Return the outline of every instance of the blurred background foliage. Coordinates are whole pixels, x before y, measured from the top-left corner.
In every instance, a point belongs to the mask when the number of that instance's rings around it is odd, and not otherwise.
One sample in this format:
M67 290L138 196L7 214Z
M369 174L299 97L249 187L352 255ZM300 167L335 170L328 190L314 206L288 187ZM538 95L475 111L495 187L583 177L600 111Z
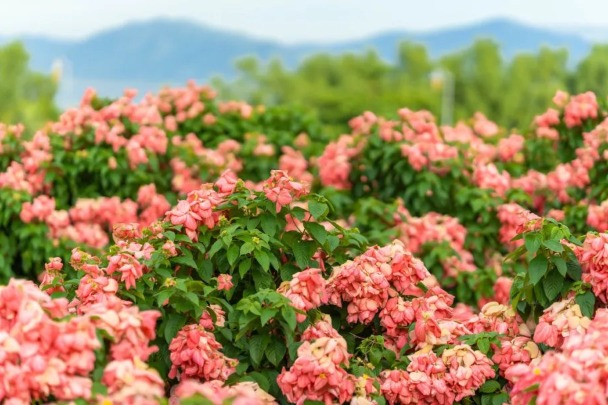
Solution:
M22 44L18 42L13 42L0 48L0 122L13 124L18 123L24 123L29 129L38 128L48 121L56 118L59 113L54 101L58 86L58 79L53 76L31 71L28 65L29 61L28 53Z
M367 110L391 117L398 108L427 109L441 118L442 100L447 85L454 87L449 101L453 106L453 121L465 119L480 111L496 122L508 128L526 129L530 124L534 114L545 109L557 89L573 92L593 91L600 97L605 97L608 80L608 45L595 45L587 56L576 65L569 65L567 49L542 48L536 53L521 53L508 60L503 57L499 45L491 40L478 40L465 49L432 60L424 46L406 41L399 46L397 62L392 63L382 59L376 51L370 50L356 54L350 53L335 55L322 53L307 58L294 69L289 69L279 59L263 62L253 56L236 61L238 76L233 80L217 78L211 82L219 91L222 99L242 99L256 104L277 105L294 105L314 112L332 135L347 129L346 125L349 119ZM28 67L28 55L22 44L14 42L0 48L0 122L11 123L23 122L31 130L57 117L58 111L54 101L58 86L58 77L35 72ZM447 73L438 77L434 73L439 71Z
M608 83L608 45L597 45L577 66L568 66L568 50L541 48L536 54L522 53L509 60L503 59L499 46L491 40L478 40L466 49L432 60L424 46L412 43L403 43L399 46L397 63L392 64L381 59L375 51L356 54L331 55L321 54L308 58L294 70L289 70L277 59L264 64L252 57L238 61L239 78L230 82L217 78L214 82L223 98L240 98L256 103L272 104L294 103L314 110L323 123L336 131L344 130L348 120L366 110L373 111L380 115L393 116L397 108L428 109L440 117L443 92L448 78L453 81L453 105L455 121L469 118L479 110L497 123L510 128L526 129L530 124L534 114L546 108L557 89L573 92L594 91L599 97L605 97ZM432 74L437 71L448 72L450 77L438 78Z

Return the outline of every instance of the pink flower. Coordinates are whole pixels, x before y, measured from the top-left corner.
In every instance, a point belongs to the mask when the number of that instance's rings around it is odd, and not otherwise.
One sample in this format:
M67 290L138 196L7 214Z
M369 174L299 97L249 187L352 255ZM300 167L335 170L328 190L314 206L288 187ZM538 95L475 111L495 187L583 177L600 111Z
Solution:
M225 325L225 312L219 305L215 304L210 304L203 313L199 321L199 325L207 330L212 331L215 329L215 326L222 327ZM215 318L215 322L211 316L211 312Z
M279 289L282 294L291 300L292 304L295 308L305 312L318 307L326 301L326 280L322 277L320 269L308 269L301 272L295 273L291 281L283 284ZM297 313L298 322L302 322L306 319L306 315Z
M111 362L105 367L102 379L103 384L108 388L108 393L107 400L113 403L132 404L154 405L158 403L159 399L164 397L164 383L157 371L148 367L148 366L137 359L133 361L129 360Z
M282 207L290 204L294 199L306 194L307 192L303 185L294 181L283 171L273 170L271 173L271 177L264 182L264 191L267 198L271 201L276 203L276 213L280 212Z
M273 397L261 389L256 383L248 381L244 382L240 382L231 386L224 386L222 382L216 380L208 382L202 383L193 379L188 379L182 381L172 389L172 395L170 399L170 405L179 405L181 399L191 398L198 395L210 401L214 405L222 405L230 400L233 405L276 405L277 403Z
M177 256L177 252L175 243L172 241L168 240L162 245L162 250L168 257L172 257Z
M186 200L181 200L173 210L167 212L167 219L174 225L183 225L188 230L193 231L197 229L198 223L201 219L197 214L191 211L191 205Z
M338 140L327 145L322 155L318 158L317 163L319 170L319 176L322 184L327 187L333 187L346 190L351 188L351 184L349 179L350 175L352 159L360 153L362 145L358 145L353 137L348 135L342 135Z
M187 325L181 329L171 342L169 346L172 367L169 373L169 378L197 378L205 380L218 380L225 381L227 377L235 371L235 367L238 363L237 360L228 358L220 352L222 345L216 341L214 335L198 325Z
M145 266L140 263L135 257L127 253L122 253L108 257L109 262L106 272L110 275L117 271L121 273L120 280L125 283L125 287L129 289L136 286L136 281L143 276Z
M567 127L572 128L572 127L582 125L584 120L597 118L599 106L598 105L595 94L592 92L588 92L572 96L565 107L564 118Z
M227 291L231 289L233 286L232 280L232 276L228 274L222 274L218 276L218 285L217 289L219 290L223 290Z
M492 360L499 368L500 374L504 376L507 371L516 365L523 364L527 365L532 362L540 359L541 353L538 347L530 338L521 336L510 339L502 339L500 347L494 345L494 353Z
M575 331L580 333L585 331L589 327L590 319L582 315L579 305L575 303L573 298L561 300L554 303L544 311L534 332L534 341L538 343L542 343L555 348L561 348L565 338Z
M463 344L447 349L443 351L441 358L447 369L445 378L446 382L454 391L456 395L455 400L459 401L468 396L474 395L475 391L484 384L486 380L495 377L495 373L492 367L493 363L481 352L472 350L470 346Z
M597 298L604 303L608 303L608 253L608 234L604 233L598 234L588 233L584 241L582 247L575 249L575 253L583 269L583 281L590 283L593 291Z
M308 341L312 341L322 337L337 338L342 337L337 330L333 328L331 321L330 315L323 315L322 319L318 320L314 323L307 327L305 331L302 333L301 340Z
M313 343L305 342L298 348L298 357L289 370L283 369L277 378L277 382L281 390L290 402L301 405L307 400L322 401L328 404L335 403L343 403L351 399L354 391L355 377L349 374L338 365L342 362L347 361L346 354L346 342L341 339L321 338Z

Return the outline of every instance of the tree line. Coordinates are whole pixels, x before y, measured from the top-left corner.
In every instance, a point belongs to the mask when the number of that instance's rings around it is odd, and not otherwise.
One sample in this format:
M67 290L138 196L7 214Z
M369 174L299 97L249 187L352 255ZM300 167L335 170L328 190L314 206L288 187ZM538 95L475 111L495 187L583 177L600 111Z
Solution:
M399 45L396 62L385 61L374 51L336 55L320 54L309 57L293 69L288 69L279 59L263 63L252 56L237 62L238 77L231 81L215 79L215 83L223 97L244 99L254 103L275 104L297 104L314 110L323 123L340 131L349 119L367 110L390 116L399 108L428 109L438 116L442 114L442 98L449 79L453 80L453 96L447 100L453 105L453 121L470 118L478 110L505 127L524 129L528 127L535 114L547 107L557 89L573 92L593 91L600 97L606 97L608 88L608 45L595 45L589 54L575 66L569 65L567 49L540 48L536 53L522 53L508 60L502 57L499 45L491 40L478 40L466 49L433 60L424 45L406 42ZM436 72L445 72L437 78Z

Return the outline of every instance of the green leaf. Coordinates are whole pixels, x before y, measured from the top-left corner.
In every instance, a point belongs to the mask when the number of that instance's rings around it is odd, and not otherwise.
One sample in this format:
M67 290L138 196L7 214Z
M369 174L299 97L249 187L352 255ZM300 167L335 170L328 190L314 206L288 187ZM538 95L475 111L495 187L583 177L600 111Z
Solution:
M277 340L272 341L267 347L265 352L267 358L275 367L279 365L283 359L286 353L287 349L284 343Z
M103 395L107 395L107 387L103 384L99 382L94 382L92 386L92 390L91 391L94 395L99 394Z
M588 318L592 318L593 316L595 305L595 301L596 299L594 295L591 291L586 291L585 293L576 295L575 300L581 309L581 313Z
M254 268L252 276L256 290L267 289L276 289L272 275L268 272L262 270L258 268Z
M531 254L535 254L538 250L541 244L541 239L540 234L536 233L530 233L525 235L525 247Z
M479 349L482 353L486 354L489 352L490 348L490 343L488 339L486 338L484 338L477 340L477 342L476 342Z
M582 271L581 267L579 263L576 259L572 260L568 260L566 264L567 264L567 273L570 278L576 281L582 280L581 279Z
M177 290L173 289L164 289L166 290L161 290L156 296L157 303L159 307L161 307L165 301L171 297Z
M263 374L259 372L255 371L254 371L250 373L248 377L252 378L255 383L256 381L262 390L267 391L270 389L270 382L268 378ZM232 404L228 404L226 405L230 405Z
M304 225L305 228L319 244L323 245L327 239L327 235L328 233L325 228L321 225L317 223L311 222L305 222Z
M316 250L316 246L314 242L310 241L302 241L294 245L293 246L293 251L296 261L297 265L302 269L303 269L309 266L310 259L314 254Z
M179 401L180 405L213 405L215 404L212 400L205 398L201 395L197 394L187 398L181 399Z
M183 253L181 255L173 258L172 261L176 263L182 264L191 267L189 268L197 269L197 265L193 258L192 254L193 253L186 249L182 249L181 253Z
M284 319L287 323L291 330L295 330L297 325L296 314L295 309L289 306L286 306L281 309L281 314Z
M223 242L220 240L216 240L212 246L211 247L208 254L209 254L209 258L212 258L223 246Z
M195 293L191 292L185 292L184 295L186 299L195 305L195 308L200 306L199 298L198 297Z
M508 393L504 392L500 392L502 393L496 394L492 397L492 405L502 405L506 403L509 403L510 398Z
M369 355L369 359L371 363L377 366L379 365L382 359L382 353L379 348L374 348L367 354Z
M265 214L261 216L261 226L264 233L270 236L274 236L276 232L277 226L277 222L275 218L271 215L269 214Z
M548 299L552 302L559 294L563 286L564 280L563 276L557 271L551 271L543 281L543 289Z
M249 341L249 349L251 358L254 365L259 366L264 355L265 350L268 344L270 339L270 335L265 334L263 335L257 335L252 337Z
M246 255L252 252L255 248L255 247L252 243L248 242L247 242L243 244L240 249L240 255Z
M499 382L495 380L487 380L479 389L479 391L483 393L493 393L501 389L501 386Z
M327 238L329 252L332 252L339 246L340 242L340 238L335 235L329 235Z
M165 324L164 335L166 342L170 343L172 339L176 336L177 332L184 326L186 321L186 317L180 314L170 314Z
M543 245L552 251L555 252L559 253L564 251L564 247L563 246L560 242L556 240L550 239L551 240L546 240L542 242Z
M235 264L239 256L239 247L235 244L233 244L228 250L227 255L228 263L232 266Z
M239 275L243 278L247 272L248 272L251 267L252 262L251 258L246 258L239 263Z
M268 308L264 308L261 313L260 320L263 327L270 319L271 319L275 316L278 311L276 309Z
M541 255L537 255L530 263L528 268L530 281L535 286L542 278L545 274L547 270L548 266L548 262L546 258Z
M269 270L270 262L267 252L262 250L257 250L254 252L254 256L256 260L264 270L264 271L268 271Z
M555 265L559 273L560 274L564 277L566 276L567 272L567 266L566 262L562 257L558 256L553 256L552 261Z
M324 216L328 211L329 210L327 204L315 201L309 201L308 206L310 214L317 220L318 220Z

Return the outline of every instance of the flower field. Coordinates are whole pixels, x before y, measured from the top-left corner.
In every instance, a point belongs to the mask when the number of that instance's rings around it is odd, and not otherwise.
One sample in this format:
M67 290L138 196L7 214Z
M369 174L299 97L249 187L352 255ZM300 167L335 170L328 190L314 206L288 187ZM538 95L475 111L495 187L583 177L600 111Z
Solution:
M134 90L117 100L104 100L89 90L80 104L38 130L0 123L0 402L8 404L299 404L608 404L608 236L608 133L608 105L590 92L573 96L559 91L526 129L502 129L481 113L451 127L438 125L431 113L402 108L391 118L367 112L348 121L349 132L330 138L316 117L292 107L262 107L236 101L217 101L213 90L190 83L185 88L169 88L135 101Z

